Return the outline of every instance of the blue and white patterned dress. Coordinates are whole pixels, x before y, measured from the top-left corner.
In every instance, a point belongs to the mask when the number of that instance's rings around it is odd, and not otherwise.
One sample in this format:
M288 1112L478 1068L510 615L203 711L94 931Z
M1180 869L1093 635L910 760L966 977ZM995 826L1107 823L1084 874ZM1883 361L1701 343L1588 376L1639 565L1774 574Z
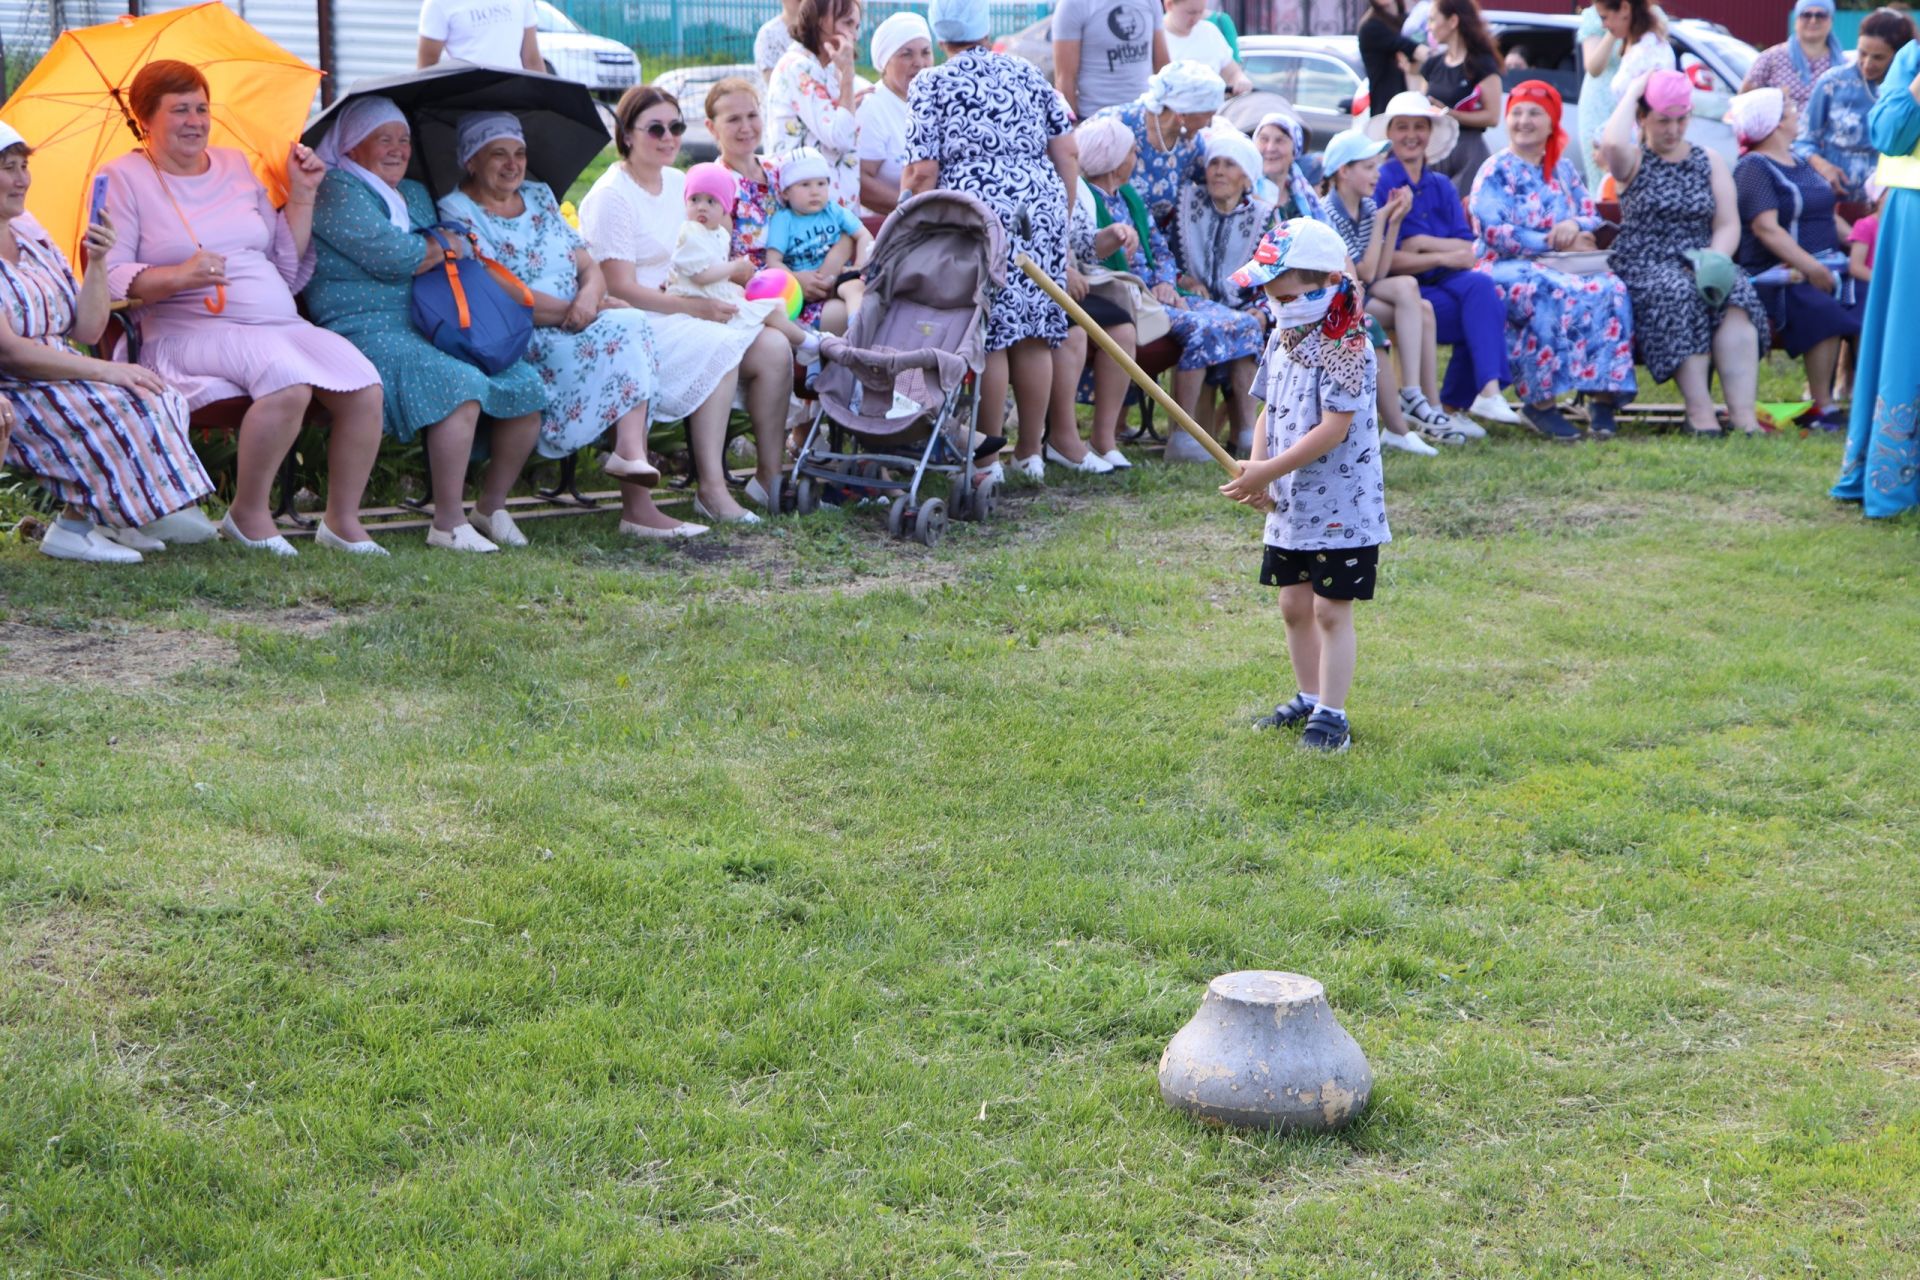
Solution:
M1197 133L1175 138L1172 147L1164 151L1157 149L1148 138L1153 131L1146 106L1137 101L1108 109L1097 114L1116 117L1129 127L1135 138L1138 157L1128 181L1145 203L1156 222L1163 222L1176 206L1182 187L1203 173L1204 144Z
M1550 249L1548 234L1557 223L1571 219L1584 231L1596 231L1600 221L1572 158L1560 157L1552 184L1547 181L1540 165L1526 162L1508 147L1489 159L1474 181L1470 205L1477 229L1478 269L1490 273L1506 307L1508 357L1515 388L1526 403L1540 406L1574 390L1623 393L1635 389L1631 303L1624 281L1609 272L1579 276L1544 266L1533 260Z
M1817 155L1838 167L1845 176L1846 186L1840 198L1859 201L1865 198L1864 185L1876 166L1879 157L1868 136L1868 116L1878 96L1879 85L1869 84L1854 63L1830 69L1815 81L1801 117L1793 152L1804 159Z
M987 349L1003 350L1022 340L1041 339L1056 346L1066 337L1067 315L1014 264L1023 252L1048 276L1064 287L1067 259L1067 200L1064 186L1047 153L1053 139L1071 131L1071 121L1057 93L1032 63L975 47L917 75L909 88L908 162L933 161L940 165L939 186L976 196L994 210L1001 220L1008 251L1006 286L994 296L989 308Z
M526 360L537 373L546 396L537 448L541 457L562 458L594 442L629 412L654 398L658 360L647 312L632 308L603 311L589 326L575 334L557 326L536 326ZM530 180L521 187L524 211L513 219L490 213L457 189L438 202L441 217L470 225L491 255L536 292L571 302L579 290L575 254L587 245L566 221L547 185Z

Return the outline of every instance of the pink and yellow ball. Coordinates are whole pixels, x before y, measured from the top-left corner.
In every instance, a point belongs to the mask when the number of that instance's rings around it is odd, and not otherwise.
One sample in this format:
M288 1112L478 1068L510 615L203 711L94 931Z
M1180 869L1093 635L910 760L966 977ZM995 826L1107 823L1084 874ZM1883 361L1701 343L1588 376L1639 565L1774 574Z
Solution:
M802 309L804 298L798 281L793 274L783 268L769 267L755 274L745 287L745 296L749 301L778 300L783 304L788 319L796 319Z

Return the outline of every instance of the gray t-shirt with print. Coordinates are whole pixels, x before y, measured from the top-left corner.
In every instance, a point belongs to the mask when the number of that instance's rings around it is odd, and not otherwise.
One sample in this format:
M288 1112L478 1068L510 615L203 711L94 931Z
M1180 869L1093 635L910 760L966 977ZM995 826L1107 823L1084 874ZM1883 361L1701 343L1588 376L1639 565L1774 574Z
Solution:
M1077 87L1079 119L1086 119L1104 108L1131 102L1144 93L1153 70L1152 61L1154 36L1163 26L1163 7L1154 0L1061 0L1053 18L1052 39L1081 41Z
M1371 347L1367 350L1364 385L1358 393L1348 393L1325 369L1299 364L1271 340L1256 375L1255 387L1265 388L1267 457L1276 457L1310 431L1326 412L1353 412L1349 433L1327 453L1273 482L1268 491L1276 506L1265 522L1264 543L1288 550L1321 550L1384 544L1391 540L1386 514L1376 403L1377 368Z

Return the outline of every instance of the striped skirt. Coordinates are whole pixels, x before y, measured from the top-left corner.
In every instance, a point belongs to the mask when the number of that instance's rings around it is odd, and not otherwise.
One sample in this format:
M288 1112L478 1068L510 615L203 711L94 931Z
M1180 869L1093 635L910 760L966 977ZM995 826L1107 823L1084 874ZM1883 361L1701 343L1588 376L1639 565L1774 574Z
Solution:
M189 441L187 401L173 389L151 401L123 387L96 381L20 382L0 380L0 390L14 405L17 419L5 457L7 467L39 477L57 500L86 509L97 523L120 527L138 527L196 503L214 488Z

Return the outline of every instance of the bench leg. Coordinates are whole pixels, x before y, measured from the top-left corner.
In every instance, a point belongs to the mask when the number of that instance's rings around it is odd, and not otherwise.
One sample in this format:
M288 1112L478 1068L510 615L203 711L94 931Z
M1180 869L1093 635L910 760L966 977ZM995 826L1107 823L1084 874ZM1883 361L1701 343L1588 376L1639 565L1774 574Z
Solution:
M598 500L581 493L578 487L577 476L578 455L576 451L560 460L557 479L552 487L537 490L538 496L552 502L568 501L583 508L590 509L598 507Z
M295 508L295 497L299 489L300 478L297 457L297 445L287 452L280 469L277 482L279 491L278 502L272 514L276 522L284 520L303 530L311 530L318 524L314 518L302 515Z

